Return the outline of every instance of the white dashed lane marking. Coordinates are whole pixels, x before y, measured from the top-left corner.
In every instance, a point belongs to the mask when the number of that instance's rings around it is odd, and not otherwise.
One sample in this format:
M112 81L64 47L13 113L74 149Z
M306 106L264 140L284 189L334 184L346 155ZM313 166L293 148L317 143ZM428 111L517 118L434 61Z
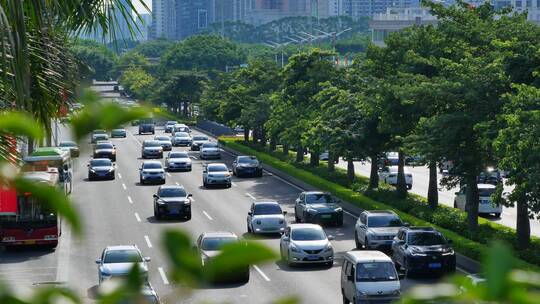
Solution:
M256 200L256 199L252 194L248 193L246 193L246 195L254 200Z
M269 282L271 281L269 277L256 265L253 265L253 268L262 276L265 281Z
M146 235L145 234L144 238L147 244L148 248L152 248L153 247L151 242L150 241L149 237Z
M132 204L133 204L133 201L131 197L129 195L127 198L129 203Z
M123 184L122 182L122 186L124 190L127 190L127 188L124 182Z
M169 285L169 282L164 271L162 267L158 267L158 271L161 277L164 284L165 285Z
M137 221L137 222L141 222L141 219L138 213L136 211L134 214Z
M122 175L119 173L117 174L120 179L122 179Z
M202 211L205 216L211 221L214 219L207 213L207 212L203 210L204 211Z

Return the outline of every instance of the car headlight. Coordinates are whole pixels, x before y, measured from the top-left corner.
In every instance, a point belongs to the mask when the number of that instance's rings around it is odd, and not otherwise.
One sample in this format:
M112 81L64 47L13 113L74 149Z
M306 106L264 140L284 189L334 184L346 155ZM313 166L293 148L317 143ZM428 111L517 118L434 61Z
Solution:
M426 256L428 255L424 253L418 249L413 247L410 251L413 256Z
M114 150L113 149L112 154L116 154L116 150Z
M114 168L110 167L112 168L109 168L108 172L113 172L114 170Z
M370 295L366 292L361 291L363 292L358 292L358 296L361 298L364 298L369 296Z
M401 293L400 289L396 289L398 290L395 290L391 293L394 295L400 295Z
M157 204L162 205L166 204L165 203L163 200L159 199L157 200Z
M290 250L293 252L299 252L299 250L297 246L291 243L290 246Z
M328 243L324 250L325 252L332 251L333 249L332 245L329 243Z
M103 278L109 278L113 275L111 273L103 272L101 272L102 279Z
M309 208L305 210L309 213L316 213L317 211L317 210L310 208Z
M261 221L259 220L258 219L255 223L257 224L255 225L261 225Z
M343 209L340 207L338 207L333 210L336 212L343 212Z
M97 172L93 169L90 169L91 174L92 173L93 173Z
M441 254L445 256L452 255L454 254L454 250L452 248L448 248Z

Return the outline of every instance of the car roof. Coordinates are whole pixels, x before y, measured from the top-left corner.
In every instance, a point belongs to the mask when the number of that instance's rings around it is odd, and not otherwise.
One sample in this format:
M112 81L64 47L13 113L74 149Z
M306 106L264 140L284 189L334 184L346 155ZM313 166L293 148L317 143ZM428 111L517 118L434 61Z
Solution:
M158 164L162 165L161 161L155 160L146 160L142 162L144 163L142 164Z
M256 201L252 204L257 205L278 205L280 204L276 201Z
M149 142L159 142L157 140L151 139L147 139L143 141L143 144Z
M491 184L487 184L479 183L481 184L477 184L478 189L496 189L496 186Z
M304 223L298 224L294 223L296 224L291 224L288 226L292 229L291 230L297 229L308 228L318 229L323 230L321 226L317 224Z
M328 192L318 191L306 191L304 192L306 195L315 194L329 194Z
M65 141L60 141L59 144L64 144L62 143L67 144L75 144L75 145L77 144L73 141L67 140L63 140Z
M237 156L237 159L249 158L252 159L257 159L257 157L252 155L240 155L242 156Z
M368 251L349 251L345 253L345 257L348 258L355 263L368 262L392 262L391 258L384 253L380 251L370 250L366 250Z
M168 153L170 154L168 155L173 154L179 154L188 155L189 158L189 153L186 151L172 151Z
M215 237L234 237L238 238L238 237L235 233L227 231L216 231L212 232L206 232L202 233L202 238Z
M96 144L111 144L112 146L112 142L107 140L99 140L101 141L97 141Z
M135 250L140 251L138 247L135 245L114 245L112 246L107 246L105 249L105 251L124 250Z
M209 163L208 162L207 167L219 167L223 166L227 167L225 163Z
M91 161L98 160L103 161L104 160L113 162L108 158L93 158L89 160Z
M184 189L184 186L182 185L162 185L158 188L159 190L166 189Z
M438 230L433 227L427 226L411 226L409 227L405 227L401 229L412 232L438 232Z
M126 131L125 128L116 128L111 131Z
M396 213L390 210L366 210L363 212L369 216L370 215L397 215Z

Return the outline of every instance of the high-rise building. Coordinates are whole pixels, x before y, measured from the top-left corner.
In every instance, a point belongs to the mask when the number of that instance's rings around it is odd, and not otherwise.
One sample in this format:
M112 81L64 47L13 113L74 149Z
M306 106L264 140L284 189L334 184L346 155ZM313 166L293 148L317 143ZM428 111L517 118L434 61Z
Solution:
M150 39L163 38L172 39L176 39L177 35L176 26L176 0L152 0L152 23L149 35Z
M175 6L176 14L176 39L184 39L190 36L201 32L207 30L213 19L210 0L176 0L176 8Z
M136 24L138 29L138 33L137 31L134 39L140 41L144 41L149 39L149 32L151 28L152 22L152 18L151 14L145 13L140 13L138 18L136 18Z
M385 13L388 8L406 8L411 7L411 0L346 0L345 5L346 6L344 10L346 13L348 15L355 19L363 17L371 17L374 15L372 14Z

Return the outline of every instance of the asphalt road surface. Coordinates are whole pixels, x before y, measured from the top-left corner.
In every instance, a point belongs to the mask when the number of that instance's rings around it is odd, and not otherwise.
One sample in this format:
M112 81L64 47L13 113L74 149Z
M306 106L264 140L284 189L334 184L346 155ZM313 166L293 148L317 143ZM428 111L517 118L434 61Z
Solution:
M167 184L181 184L194 196L191 221L179 221L169 220L157 222L153 216L153 196L158 186L139 186L138 168L142 162L140 158L140 143L145 139L151 139L152 135L135 135L136 127L128 127L128 136L124 139L111 139L117 148L117 162L116 179L112 181L88 181L86 164L90 157L90 144L83 145L80 157L74 161L74 189L71 196L82 218L85 232L83 238L76 238L65 224L59 247L54 251L28 249L0 251L0 276L18 290L23 291L42 284L65 283L76 290L89 303L96 299L97 278L97 268L94 262L104 247L109 245L136 244L146 256L151 257L149 280L165 303L199 303L208 301L212 303L269 303L282 296L296 296L304 303L341 303L339 275L342 254L354 248L353 233L355 218L346 214L343 227L326 227L327 234L335 236L333 243L336 259L332 267L299 267L291 268L277 261L252 267L248 284L224 285L194 290L190 293L180 290L169 281L167 261L161 246L161 234L166 229L181 229L187 232L195 239L200 233L210 231L231 231L240 236L246 236L246 218L249 207L254 199L277 200L287 212L288 223L294 223L293 202L302 190L266 172L262 178L233 178L233 187L226 189L203 189L202 184L202 163L197 152L189 152L193 161L193 171L167 174ZM416 284L436 282L439 278L402 279L402 292ZM261 238L261 242L278 251L279 245L279 236ZM223 159L218 161L231 165L234 156L222 152ZM157 127L156 134L163 134L163 129ZM188 150L184 146L172 150ZM64 138L69 136L62 132Z
M427 166L407 166L407 168L413 176L413 186L410 192L427 197L429 181L429 170ZM515 207L503 207L503 211L500 218L496 218L493 216L484 216L486 219L515 229L516 225L517 211ZM441 186L439 189L439 203L452 207L455 196L455 192L459 191L459 188L447 189ZM370 172L371 163L367 162L354 162L356 173L365 176L369 176ZM531 234L535 236L540 236L540 220L530 220L531 230ZM346 161L341 158L338 167L346 169L347 165ZM505 191L511 191L511 187L505 186ZM442 175L438 173L438 181L442 180Z

